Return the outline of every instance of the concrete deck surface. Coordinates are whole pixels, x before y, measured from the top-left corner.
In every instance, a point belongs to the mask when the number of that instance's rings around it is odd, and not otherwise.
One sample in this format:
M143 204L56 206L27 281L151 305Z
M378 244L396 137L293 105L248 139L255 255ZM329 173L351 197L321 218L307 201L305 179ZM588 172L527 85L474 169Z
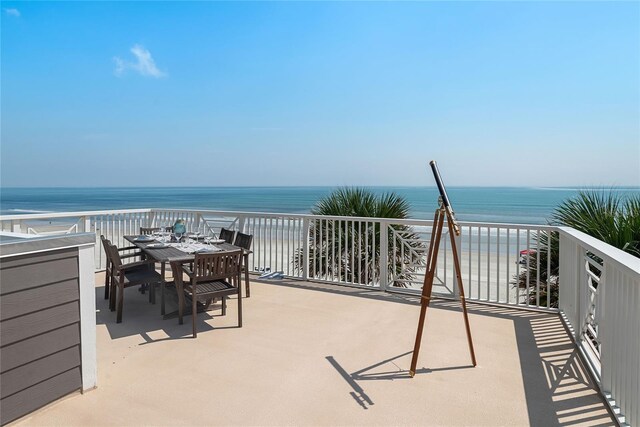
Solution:
M428 312L417 376L411 380L408 375L419 307L415 298L302 282L275 281L268 283L253 282L251 298L244 299L244 327L236 328L236 301L231 299L226 317L215 311L198 315L199 337L192 340L190 317L181 326L176 319L162 320L159 305L152 305L135 289L126 289L123 324L117 324L103 297L102 274L97 274L98 389L82 394L76 393L14 423L26 426L235 425L453 425L494 426L615 425L580 360L557 315L470 304L470 321L479 366L471 367L461 314L455 301L435 300Z

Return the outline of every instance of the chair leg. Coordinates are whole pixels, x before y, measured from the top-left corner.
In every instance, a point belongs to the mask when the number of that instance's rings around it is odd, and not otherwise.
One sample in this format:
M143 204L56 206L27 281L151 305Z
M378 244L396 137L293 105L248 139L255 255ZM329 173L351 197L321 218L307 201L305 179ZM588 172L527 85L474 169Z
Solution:
M113 277L111 277L110 282L110 288L109 305L110 311L115 311L116 309L117 284L116 283L113 279Z
M238 325L241 329L242 325L242 306L241 289L242 288L238 287Z
M183 320L185 301L183 290L181 286L177 286L178 298L178 312L179 324L181 325L183 324Z
M109 269L108 262L105 271L105 280L104 284L105 288L104 295L104 299L109 299L110 290L109 275L110 277L109 270Z
M161 314L164 315L165 313L165 289L166 285L165 274L165 264L164 262L160 264L161 283L160 281L161 291L161 303L162 305L161 310Z
M245 273L245 285L246 297L249 298L250 296L250 284L249 279L248 260L248 255L245 259L245 269L244 267Z
M221 300L222 306L222 315L226 315L226 302L227 298L226 296L222 296L222 302Z
M197 321L197 296L193 294L192 299L192 320L193 338L196 338L197 336L196 319Z
M117 323L121 323L122 322L123 308L123 300L124 288L122 283L119 283L118 287L117 304Z
M161 315L165 316L165 286L166 284L163 280L160 284L161 290Z

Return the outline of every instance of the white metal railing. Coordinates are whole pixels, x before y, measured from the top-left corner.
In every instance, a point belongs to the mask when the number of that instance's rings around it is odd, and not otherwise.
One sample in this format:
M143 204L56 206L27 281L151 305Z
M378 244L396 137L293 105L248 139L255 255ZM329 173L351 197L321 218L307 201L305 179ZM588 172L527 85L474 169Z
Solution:
M621 424L640 425L640 258L635 257L572 228L560 227L560 297L560 309L583 356L586 360L595 378Z
M529 308L560 310L602 390L617 414L626 414L621 420L631 425L640 424L640 260L572 228L531 225L461 222L461 236L456 237L465 292L467 299ZM287 277L400 292L419 293L425 275L424 258L431 236L432 221L225 211L166 209L137 209L47 214L0 216L1 231L37 233L64 233L92 231L96 233L96 269L104 268L104 257L98 237L103 234L118 245L127 245L122 236L139 233L139 227L172 225L177 219L184 219L188 230L215 234L223 227L254 235L249 267L254 272L281 271ZM456 297L455 274L449 235L445 234L441 242L434 292Z
M96 233L96 268L103 268L105 259L98 240L101 233L118 245L126 245L123 235L138 233L141 226L171 225L178 219L184 219L189 231L197 230L216 234L222 226L254 235L253 252L249 259L249 268L254 272L279 271L288 277L411 293L420 293L425 274L424 260L431 234L432 221L268 213L171 209L135 209L123 210L4 216L0 218L3 231L28 230L32 233L62 233L92 231ZM557 281L550 241L541 237L556 235L555 228L546 226L463 222L462 233L457 239L463 281L467 299L540 308L555 308L557 301L547 297ZM434 293L455 296L457 291L449 237L446 230L441 244Z
M119 247L127 244L123 237L128 234L135 234L139 232L139 228L148 224L151 213L151 209L134 209L128 210L85 211L79 212L0 216L0 231L8 231L12 232L43 235L64 234L79 232L93 232L97 235L94 253L96 269L102 269L105 265L105 255L100 244L99 235L103 234Z

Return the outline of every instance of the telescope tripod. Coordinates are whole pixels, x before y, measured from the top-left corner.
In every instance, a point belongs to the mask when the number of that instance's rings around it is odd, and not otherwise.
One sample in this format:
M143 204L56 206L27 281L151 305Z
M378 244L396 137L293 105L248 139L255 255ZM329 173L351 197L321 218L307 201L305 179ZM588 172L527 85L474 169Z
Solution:
M425 276L421 298L421 308L411 365L409 373L412 378L415 374L418 356L422 338L426 313L430 303L434 279L437 266L437 260L445 217L446 217L452 249L458 287L466 330L468 345L473 366L476 367L476 360L470 328L467 311L457 246L455 236L461 234L451 211L444 204L441 197L439 201L439 206L435 213L433 225L433 231L428 252L426 266L427 270Z

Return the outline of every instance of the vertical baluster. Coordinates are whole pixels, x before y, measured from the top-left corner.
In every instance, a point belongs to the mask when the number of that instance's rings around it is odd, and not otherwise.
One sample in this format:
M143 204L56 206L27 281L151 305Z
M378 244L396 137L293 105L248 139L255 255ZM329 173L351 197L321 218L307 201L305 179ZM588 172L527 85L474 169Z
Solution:
M487 275L486 279L487 283L487 301L491 301L490 280L491 274L491 269L490 262L491 258L490 254L491 246L491 231L490 226L487 226Z
M310 273L309 277L315 278L316 273L317 269L317 240L319 231L317 226L318 222L316 218L311 218L313 219L309 219L311 230L309 238L311 240L310 244L311 250L309 250L310 256L312 251L313 256L311 260L310 265L312 267L312 271Z
M443 244L444 246L443 251L442 258L444 273L444 281L445 289L448 285L448 261L447 263L448 257L448 246L449 236L445 236L443 240ZM444 232L449 233L448 229ZM453 288L452 286L452 290L453 292Z
M332 223L331 251L332 251L331 260L331 282L335 281L336 260L335 256L336 254L335 247L336 241L335 224L335 220L332 220L331 225Z
M370 250L369 249L369 229L370 231L369 225L369 221L365 221L365 258L364 262L365 268L365 279L364 281L367 286L369 285L369 272L370 268L369 257Z
M402 274L403 273L404 273L405 252L405 248L406 242L405 238L402 236L401 231L397 231L400 245L400 256L398 260L399 264L399 266L395 268Z
M496 250L497 248L496 257L496 264L497 268L496 275L496 302L500 302L500 262L501 262L500 255L500 227L497 227L496 242Z
M292 223L291 218L286 218L285 220L287 225L286 226L287 234L286 243L287 252L286 259L286 264L287 268L286 269L285 274L290 276L289 265L291 253L291 249L292 239L291 235L292 227ZM283 262L284 264L284 259Z
M478 232L477 247L477 251L476 255L477 259L477 281L478 295L478 299L481 300L482 299L481 292L481 237L482 229L479 225L477 228Z
M369 249L370 249L368 262L369 266L369 281L373 287L376 285L377 278L376 265L376 222L372 220L370 224L369 243Z
M471 252L472 244L472 227L470 224L468 227L468 243L467 241L468 249L468 286L468 298L472 298L472 250Z
M388 277L389 266L392 261L388 259L389 255L389 243L388 241L390 224L382 219L379 223L380 229L380 252L378 262L380 266L379 273L379 279L380 285L383 290L387 290L389 283L389 275Z
M517 256L516 269L516 287L514 290L516 293L516 305L520 304L519 298L520 294L520 282L519 284L520 276L520 253L521 249L520 242L521 232L520 228L517 228L516 249Z
M536 306L539 307L540 305L540 234L541 230L539 228L536 232L536 289Z
M329 220L323 220L323 245L324 275L324 279L329 281L329 276L328 265L330 253L330 239Z
M547 308L550 308L551 294L551 287L550 289L551 281L551 257L552 255L551 250L551 246L552 232L550 229L547 234L547 271L546 278L547 278L546 282L547 304Z
M284 217L279 217L281 218L276 218L276 240L279 249L276 252L276 257L280 259L280 267L278 271L284 271L283 265L284 251ZM280 230L280 240L277 236Z
M268 239L267 235L268 231L268 227L267 224L268 218L264 218L261 222L262 233L263 237L262 242L263 240L263 264L262 266L265 270L268 264L267 262L268 244Z
M277 269L277 268L273 263L273 219L271 216L269 219L268 233L269 232L268 238L269 248L269 259L268 266L273 270Z
M530 248L530 229L527 229L526 234L526 246L527 250L526 254L526 295L525 293L526 301L526 306L529 306L530 284L530 258L529 254Z
M338 282L343 282L342 267L342 236L343 222L342 220L338 220L338 255L337 264L338 278Z
M507 233L506 235L507 239L506 244L506 303L510 305L510 232L510 228L505 229Z
M358 284L362 284L362 221L358 221Z

